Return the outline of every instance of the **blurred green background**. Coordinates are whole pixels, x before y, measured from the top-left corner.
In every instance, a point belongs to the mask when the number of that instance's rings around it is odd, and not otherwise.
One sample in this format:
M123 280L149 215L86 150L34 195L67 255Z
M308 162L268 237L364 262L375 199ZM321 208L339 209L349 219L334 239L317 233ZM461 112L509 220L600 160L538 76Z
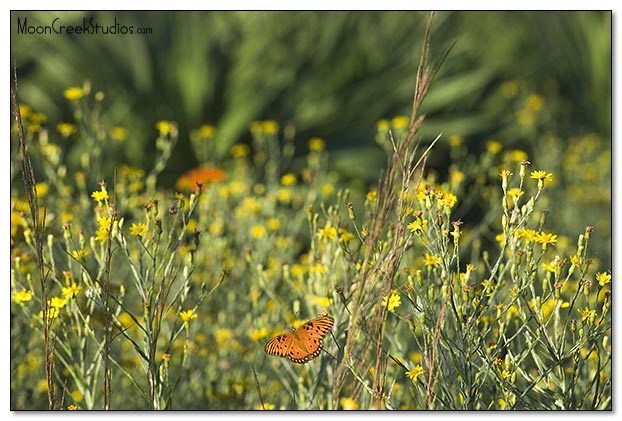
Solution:
M11 64L16 63L20 85L20 101L45 114L51 127L62 121L72 122L73 111L62 93L69 86L82 86L87 79L94 90L106 93L104 119L109 125L127 127L129 138L105 157L102 178L111 178L112 171L122 163L149 168L154 158L155 123L161 119L177 121L181 139L159 183L171 188L179 175L198 164L189 139L191 131L206 123L217 127L212 163L218 165L234 143L250 143L249 127L252 121L270 119L295 128L302 155L308 138L316 135L326 140L333 166L345 181L359 180L372 185L385 165L385 155L374 140L377 120L410 114L419 50L427 14L421 12L11 12ZM611 264L611 12L439 12L435 15L431 40L432 61L455 43L422 107L428 118L420 134L424 143L444 133L427 166L445 180L450 161L450 137L461 136L469 154L478 155L491 139L500 142L504 150L525 150L534 168L554 173L555 181L547 224L553 230L576 236L588 225L595 225L596 253L606 266ZM149 28L149 34L42 34L18 34L18 18L32 28L48 25L80 25L91 22L106 26ZM454 218L473 222L485 211L467 188ZM69 139L66 145L70 165L79 166L80 142Z

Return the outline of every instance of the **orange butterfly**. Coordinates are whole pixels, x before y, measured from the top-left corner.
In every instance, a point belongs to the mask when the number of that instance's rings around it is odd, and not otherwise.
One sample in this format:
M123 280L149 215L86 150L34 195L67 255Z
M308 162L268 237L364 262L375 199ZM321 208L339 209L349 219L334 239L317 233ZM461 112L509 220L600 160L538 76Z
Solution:
M323 316L310 320L305 323L297 329L292 329L291 332L282 334L275 337L266 344L264 349L267 354L282 357L286 357L292 361L299 364L303 364L319 356L323 348L323 340L334 324L334 318L324 315Z

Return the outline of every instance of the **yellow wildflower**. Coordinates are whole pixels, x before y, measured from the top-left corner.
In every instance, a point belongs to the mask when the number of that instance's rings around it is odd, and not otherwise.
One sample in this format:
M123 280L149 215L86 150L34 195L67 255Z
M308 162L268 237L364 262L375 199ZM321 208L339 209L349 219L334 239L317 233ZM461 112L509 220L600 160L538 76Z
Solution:
M454 206L457 201L457 197L453 194L449 192L442 192L444 193L438 195L438 200L441 205L450 209Z
M293 198L293 194L291 190L284 188L277 190L277 198L279 202L283 203L287 203L291 202Z
M22 119L27 119L32 113L32 109L30 106L23 104L19 104L19 108L20 114Z
M99 203L105 200L109 199L108 193L107 193L106 189L102 187L102 190L100 191L96 191L91 194L91 197L97 201Z
M68 287L63 287L62 289L62 293L65 298L70 299L71 299L77 296L80 291L81 293L82 287L76 284L77 283L73 283Z
M396 116L390 121L394 129L401 130L407 128L410 120L409 117L405 116Z
M58 297L52 297L50 301L49 300L49 305L54 308L60 309L64 307L67 303L67 299Z
M541 95L535 94L530 94L525 101L525 107L532 111L537 111L541 109L543 105L544 101L543 97Z
M553 174L551 173L547 173L546 171L542 170L538 170L536 171L532 171L530 174L530 178L538 180L542 180L544 181L551 182L552 180Z
M267 120L260 123L260 126L263 133L273 135L278 133L279 128L279 124L275 121L271 120Z
M148 229L146 224L142 223L132 223L132 224L130 228L130 234L134 236L138 236L141 237L146 233Z
M596 274L596 279L599 283L600 286L603 287L607 284L611 282L611 274L609 274L605 272L600 272Z
M510 171L506 169L502 169L499 174L502 178L506 178L514 174Z
M487 151L495 155L502 151L502 144L499 142L495 140L491 140L486 143L486 147Z
M197 313L193 312L195 311L191 309L188 310L180 312L180 316L183 321L187 323L188 322L191 320L195 319L198 317Z
M200 137L208 139L213 137L215 135L216 131L215 127L211 125L207 124L201 126L198 130Z
M156 128L160 133L162 135L166 135L170 133L172 128L172 123L169 121L165 120L161 120L156 123Z
M276 217L271 217L266 220L266 224L271 231L275 231L279 229L281 225L281 224L280 220Z
M284 175L281 178L281 184L285 186L292 186L296 184L297 183L297 179L296 175L289 173Z
M441 261L440 257L437 257L426 253L424 257L425 259L424 266L429 266L438 267Z
M449 143L451 147L455 147L460 146L464 143L464 139L462 136L458 135L451 135L449 138Z
M579 312L582 318L582 321L585 321L589 319L593 319L595 317L596 313L596 311L595 310L591 310L587 307L583 309L578 309Z
M248 156L250 152L250 147L246 144L236 144L231 147L231 155L235 158L240 158Z
M389 121L385 119L381 119L376 122L376 128L378 132L387 132L389 129L390 125Z
M324 265L320 263L316 263L309 268L309 271L312 273L322 274L326 272L327 271L327 267Z
M353 399L349 397L341 397L340 400L341 409L346 410L358 410L359 408L359 404Z
M109 229L102 227L101 227L96 231L95 236L96 241L103 242L104 242L108 239L109 233Z
M57 125L57 131L65 138L66 138L77 132L78 129L76 125L69 123L62 122L58 124Z
M53 319L58 317L60 313L59 309L55 307L50 307L49 309L48 307L47 318L49 319ZM38 313L38 317L42 318L43 316L43 311L41 311Z
M35 190L37 197L42 197L46 195L49 189L48 184L44 182L40 182L42 183L36 183L35 188Z
M84 95L84 92L82 88L78 87L69 87L71 88L67 88L64 92L64 97L69 100L76 100L80 98Z
M308 147L310 151L316 152L320 152L324 150L325 148L325 142L322 138L316 137L312 137L308 142Z
M552 244L557 242L557 235L555 234L542 232L538 232L535 237L535 241L543 245L543 247L547 245L548 244Z
M555 261L550 261L552 262L543 262L542 265L543 269L548 272L555 273L557 269L557 265Z
M23 290L13 294L13 300L16 302L21 303L31 301L33 297L33 295L32 291L28 290Z
M459 184L464 181L465 177L465 175L462 171L456 170L451 170L450 175L450 180L452 184Z
M340 236L339 239L340 242L342 242L346 243L354 239L355 237L352 233L348 231L344 231Z
M251 234L254 238L258 239L263 237L266 236L267 231L263 225L254 225L251 229Z
M332 195L334 193L335 189L334 185L330 183L326 183L322 185L321 190L323 197L328 197Z
M87 249L78 249L80 250L75 250L71 252L72 257L77 260L81 259L81 258L89 255L90 253L91 252Z
M504 154L509 160L517 162L520 162L528 159L528 155L526 152L516 149L518 150L509 150L505 153Z
M122 141L127 139L128 137L128 131L125 127L115 126L110 129L110 136L112 140L117 141Z
M231 329L220 328L216 330L215 337L216 343L221 344L223 343L231 337Z
M248 334L248 336L251 340L256 341L257 341L264 338L268 336L268 332L266 328L267 327L261 327L263 328L251 330Z
M417 379L424 371L421 365L418 365L406 372L406 376L415 382L417 381Z
M383 298L382 305L386 307L387 307L388 311L393 312L396 308L400 306L401 302L401 298L398 291L397 290L393 290L390 295L391 296L384 296Z
M337 234L337 230L336 228L329 225L328 225L324 227L317 230L316 236L320 239L332 239L336 238Z

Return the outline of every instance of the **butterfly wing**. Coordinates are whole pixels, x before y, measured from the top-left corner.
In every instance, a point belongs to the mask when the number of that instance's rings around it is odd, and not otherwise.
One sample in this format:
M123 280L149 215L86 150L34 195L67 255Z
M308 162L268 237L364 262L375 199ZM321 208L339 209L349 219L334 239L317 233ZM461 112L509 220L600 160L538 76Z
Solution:
M303 364L319 356L323 347L323 340L326 335L331 329L334 323L334 318L327 316L323 316L307 322L291 333L287 333L276 336L267 343L264 349L267 354L281 357L285 357L298 364Z
M324 316L308 321L292 333L293 337L292 345L288 352L287 358L296 363L303 364L319 356L323 348L323 340L332 327L334 322L334 318L327 316Z
M273 338L265 345L264 349L267 354L282 357L287 357L290 348L293 342L293 337L292 333L284 333Z

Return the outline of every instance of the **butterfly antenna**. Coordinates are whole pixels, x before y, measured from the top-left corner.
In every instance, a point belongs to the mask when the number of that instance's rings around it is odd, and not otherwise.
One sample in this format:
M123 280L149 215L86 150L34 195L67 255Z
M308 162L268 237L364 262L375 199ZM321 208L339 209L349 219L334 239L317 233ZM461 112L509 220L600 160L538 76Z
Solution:
M251 367L253 372L255 383L255 385L257 389L259 397L262 407L263 410L266 410L260 387L257 376L256 371L253 365L251 363Z

